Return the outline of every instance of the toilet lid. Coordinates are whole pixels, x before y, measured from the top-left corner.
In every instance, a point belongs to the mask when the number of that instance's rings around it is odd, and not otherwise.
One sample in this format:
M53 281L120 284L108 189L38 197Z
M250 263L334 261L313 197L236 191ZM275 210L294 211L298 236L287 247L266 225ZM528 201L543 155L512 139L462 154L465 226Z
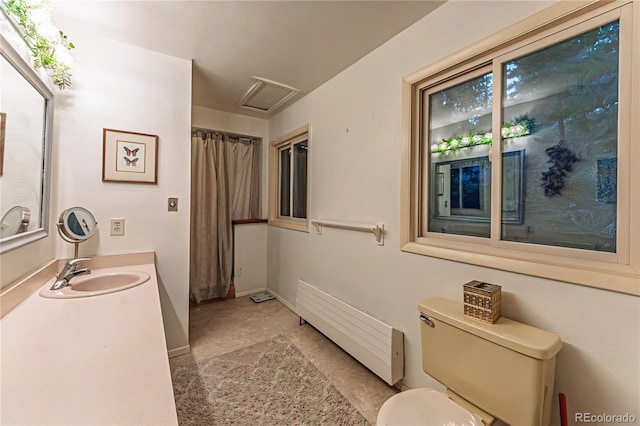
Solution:
M429 388L419 388L398 393L385 402L378 413L377 426L388 425L401 425L458 426L483 426L482 419L478 416L466 410L448 398L446 394Z

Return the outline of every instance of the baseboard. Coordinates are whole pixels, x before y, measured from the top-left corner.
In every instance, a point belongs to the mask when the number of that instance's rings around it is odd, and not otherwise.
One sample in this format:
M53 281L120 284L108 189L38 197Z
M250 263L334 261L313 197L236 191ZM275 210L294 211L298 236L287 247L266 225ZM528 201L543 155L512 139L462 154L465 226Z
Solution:
M272 294L284 305L293 312L296 313L296 309L295 306L290 303L277 293L271 289L265 289L268 291Z
M237 298L251 295L257 293L262 292L267 290L266 287L261 288L253 289L249 290L240 292L236 292L235 297Z
M168 357L171 358L189 353L191 351L190 349L190 345L187 345L182 347L169 350L168 351Z

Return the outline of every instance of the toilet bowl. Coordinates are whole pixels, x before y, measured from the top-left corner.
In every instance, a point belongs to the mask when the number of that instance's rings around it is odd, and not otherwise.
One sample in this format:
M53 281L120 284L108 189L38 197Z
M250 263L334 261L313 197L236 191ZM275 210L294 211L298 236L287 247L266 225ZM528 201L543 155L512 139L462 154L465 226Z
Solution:
M379 410L377 421L378 426L390 425L397 426L416 426L421 425L436 426L440 425L447 426L483 426L483 420L477 415L470 412L450 399L445 393L429 388L419 388L401 392L388 399Z

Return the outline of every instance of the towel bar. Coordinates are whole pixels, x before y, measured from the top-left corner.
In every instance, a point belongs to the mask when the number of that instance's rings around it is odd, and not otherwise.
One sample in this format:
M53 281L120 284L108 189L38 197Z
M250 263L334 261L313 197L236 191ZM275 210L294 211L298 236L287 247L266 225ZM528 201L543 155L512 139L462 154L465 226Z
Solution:
M329 227L349 230L373 233L379 246L384 246L384 224L369 224L346 222L324 220L320 219L311 220L312 226L313 224L320 235L323 227Z

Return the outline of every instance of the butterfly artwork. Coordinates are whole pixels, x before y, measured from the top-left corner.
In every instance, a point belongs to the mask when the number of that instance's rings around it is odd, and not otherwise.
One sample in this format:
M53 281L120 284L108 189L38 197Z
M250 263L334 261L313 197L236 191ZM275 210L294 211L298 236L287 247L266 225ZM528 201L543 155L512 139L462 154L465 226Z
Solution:
M103 136L103 182L112 182L157 183L157 160L158 136L134 132L128 132L110 129L104 129Z
M138 152L140 148L131 149L131 148L125 146L123 147L125 151L127 156L131 156L136 157Z
M131 173L144 173L146 164L146 150L144 145L134 142L118 141L117 150L117 155L116 170L119 171Z
M136 167L136 164L139 159L140 158L128 159L130 158L126 157L127 156L123 157L125 161L126 165L127 166Z

